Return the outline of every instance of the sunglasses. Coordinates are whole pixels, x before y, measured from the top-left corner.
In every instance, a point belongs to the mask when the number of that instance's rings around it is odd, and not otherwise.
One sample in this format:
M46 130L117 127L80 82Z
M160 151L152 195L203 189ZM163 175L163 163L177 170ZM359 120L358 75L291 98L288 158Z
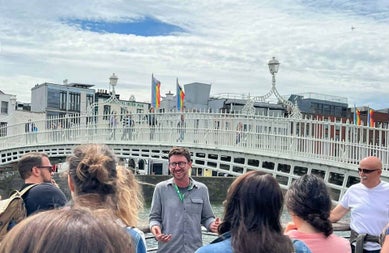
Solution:
M54 166L52 165L50 166L37 166L37 168L42 168L47 169L51 172L55 172Z
M363 172L365 174L369 174L375 171L379 170L381 169L376 169L370 170L372 169L364 169L358 168L358 172Z

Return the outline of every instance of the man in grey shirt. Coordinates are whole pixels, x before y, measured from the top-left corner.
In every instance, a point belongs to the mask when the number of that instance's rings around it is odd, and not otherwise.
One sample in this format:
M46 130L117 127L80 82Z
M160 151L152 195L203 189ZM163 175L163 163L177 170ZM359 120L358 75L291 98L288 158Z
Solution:
M158 252L181 253L192 253L202 246L202 242L201 225L205 226L211 232L217 232L217 228L220 222L218 217L215 219L209 199L208 189L205 185L190 178L189 173L192 164L191 160L190 153L186 148L180 147L173 147L169 153L169 169L173 177L156 185L153 196L149 218L149 224L151 231L158 242Z

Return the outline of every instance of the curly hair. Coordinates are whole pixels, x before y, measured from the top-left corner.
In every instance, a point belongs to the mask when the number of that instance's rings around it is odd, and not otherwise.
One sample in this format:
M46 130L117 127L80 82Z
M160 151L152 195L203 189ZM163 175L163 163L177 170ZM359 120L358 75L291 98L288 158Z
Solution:
M138 220L138 214L139 210L143 208L143 197L142 193L141 188L133 173L129 170L123 167L119 166L117 167L118 177L118 181L117 206L116 215L128 226L136 227Z

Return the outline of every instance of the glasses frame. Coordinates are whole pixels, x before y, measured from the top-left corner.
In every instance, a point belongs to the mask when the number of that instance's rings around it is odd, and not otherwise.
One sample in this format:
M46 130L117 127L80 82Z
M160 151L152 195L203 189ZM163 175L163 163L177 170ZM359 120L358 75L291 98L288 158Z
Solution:
M358 171L359 173L363 172L365 174L369 174L375 171L382 170L380 169L366 169L358 168Z
M179 161L181 162L173 162L168 164L169 167L172 168L176 168L178 164L179 169L180 168L185 168L185 166L189 163L187 162Z
M54 166L52 165L50 166L46 165L48 166L41 165L43 166L36 166L37 168L41 168L48 169L50 173L54 172Z

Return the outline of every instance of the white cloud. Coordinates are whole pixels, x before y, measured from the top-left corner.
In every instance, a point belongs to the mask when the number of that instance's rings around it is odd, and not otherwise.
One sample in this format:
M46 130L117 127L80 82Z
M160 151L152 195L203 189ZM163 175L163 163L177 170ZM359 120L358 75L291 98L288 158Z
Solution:
M281 95L306 92L314 92L347 97L350 105L369 105L377 109L389 106L385 99L389 94L388 84L389 80L389 5L384 0L367 3L363 1L342 1L334 6L333 1L292 1L288 0L272 1L245 0L241 1L181 1L114 1L28 1L14 0L1 5L0 28L0 89L9 94L16 94L20 101L30 101L30 90L36 83L49 82L61 83L65 79L74 82L95 84L97 88L108 88L108 78L114 72L119 76L117 91L124 99L134 94L138 100L150 101L151 72L162 82L161 92L175 91L175 80L177 76L181 84L196 82L212 83L211 93L242 93L261 96L268 92L271 87L271 77L266 63L275 55L281 63L277 79L277 87ZM64 19L123 20L149 16L184 28L188 33L180 36L148 37L114 34L100 34L81 30L65 24Z

